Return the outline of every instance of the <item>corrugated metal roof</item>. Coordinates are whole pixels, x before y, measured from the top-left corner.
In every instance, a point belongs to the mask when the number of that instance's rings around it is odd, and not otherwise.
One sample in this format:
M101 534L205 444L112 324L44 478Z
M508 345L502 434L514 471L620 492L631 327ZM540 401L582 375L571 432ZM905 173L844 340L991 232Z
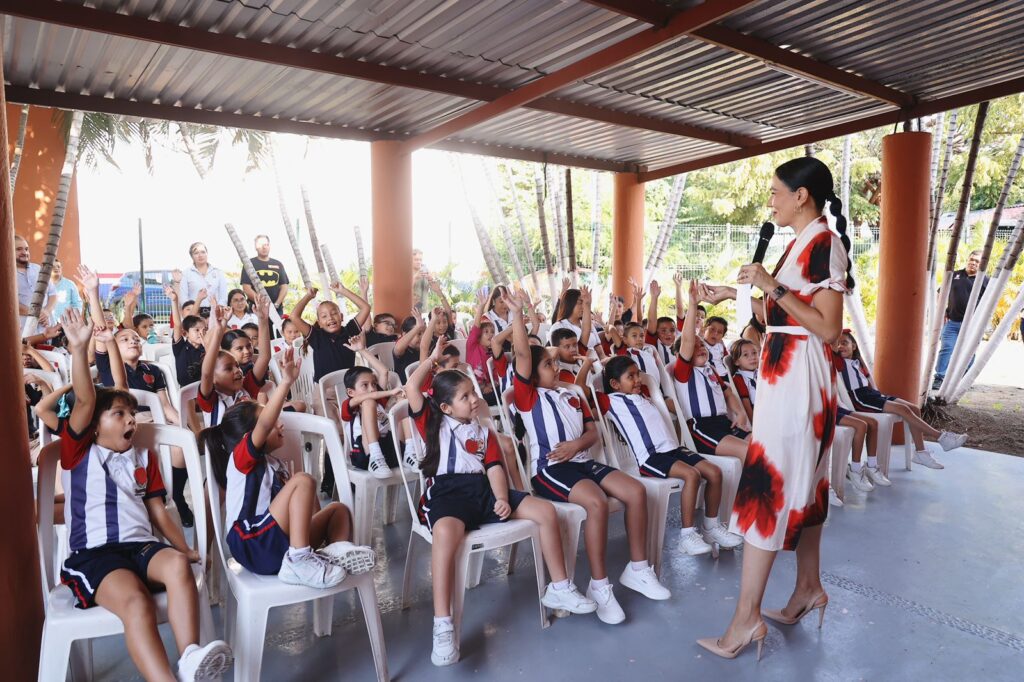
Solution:
M398 86L153 42L10 16L4 26L4 71L10 85L50 92L110 98L116 101L268 117L334 126L331 134L346 134L340 127L398 140L428 130L479 105L479 92L451 94L457 84L517 88L649 28L647 23L577 0L94 0L87 5L103 11L203 31L448 78L449 92ZM720 22L726 27L928 101L1024 77L1024 3L995 0L932 0L925 9L918 0L762 0ZM684 124L771 141L893 110L896 106L791 74L755 58L691 37L679 37L552 93L552 100L591 106L591 112L644 116L666 124ZM549 153L656 169L728 151L734 148L689 137L526 108L510 111L452 136L451 141ZM38 1L56 7L86 6L85 0ZM697 2L664 2L678 10Z

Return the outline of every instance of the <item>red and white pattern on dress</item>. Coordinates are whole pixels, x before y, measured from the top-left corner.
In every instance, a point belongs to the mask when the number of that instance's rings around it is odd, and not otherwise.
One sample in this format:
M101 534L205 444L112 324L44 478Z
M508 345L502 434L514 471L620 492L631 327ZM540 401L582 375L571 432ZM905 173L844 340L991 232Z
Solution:
M796 327L800 324L770 298L765 299L768 332L762 353L759 375L759 398L754 408L753 431L732 514L730 530L743 535L746 542L765 550L794 549L804 528L822 524L828 512L828 452L835 430L836 374L830 347L814 334L773 332L771 327ZM785 252L773 276L801 300L810 304L815 293L823 288L846 292L847 254L838 236L822 217L807 226Z

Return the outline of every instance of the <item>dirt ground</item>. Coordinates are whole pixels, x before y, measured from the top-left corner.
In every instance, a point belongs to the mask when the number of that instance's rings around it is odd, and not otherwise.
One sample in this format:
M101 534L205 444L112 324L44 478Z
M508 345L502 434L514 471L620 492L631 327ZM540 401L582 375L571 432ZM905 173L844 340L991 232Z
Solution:
M1024 388L1005 385L987 385L979 384L973 388L955 405L942 407L930 421L937 428L969 433L967 447L1024 457Z

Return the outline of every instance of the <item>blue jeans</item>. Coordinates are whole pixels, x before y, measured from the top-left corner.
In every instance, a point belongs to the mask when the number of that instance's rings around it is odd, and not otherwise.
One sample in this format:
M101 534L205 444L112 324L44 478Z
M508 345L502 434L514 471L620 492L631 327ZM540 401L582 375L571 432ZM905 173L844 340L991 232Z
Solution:
M940 384L944 378L961 329L962 322L947 320L942 327L940 338L940 348L936 368L934 382L936 384ZM973 354L965 371L970 368L974 361Z

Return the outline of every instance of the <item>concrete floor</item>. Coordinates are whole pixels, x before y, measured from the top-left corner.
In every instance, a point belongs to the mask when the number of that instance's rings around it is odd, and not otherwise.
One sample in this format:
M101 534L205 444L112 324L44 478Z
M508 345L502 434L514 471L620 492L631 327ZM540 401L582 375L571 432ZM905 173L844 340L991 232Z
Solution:
M831 599L822 632L810 620L789 628L771 624L764 658L758 663L752 648L733 661L718 660L693 643L697 637L719 634L728 622L737 595L741 554L724 552L717 562L708 557L692 558L677 553L678 506L670 517L663 580L674 593L670 602L653 602L620 586L615 591L628 617L620 626L605 626L594 615L555 620L547 631L539 628L530 552L521 550L513 577L503 577L505 553L487 557L484 582L466 595L461 662L444 670L430 665L432 615L427 551L420 552L413 608L400 611L400 585L408 536L407 521L388 527L378 541L377 585L387 643L389 671L393 680L580 680L693 679L762 680L1024 680L1024 581L1019 577L1024 550L1024 459L966 449L940 456L946 470L892 471L894 486L864 495L847 487L847 506L831 510L823 546L824 581ZM333 636L321 639L313 636L311 611L305 606L277 609L271 616L263 663L264 680L375 679L365 628L354 597L342 594L336 601ZM98 641L94 652L96 680L139 679L118 637ZM784 605L796 573L793 553L781 553L767 589L766 605ZM611 578L615 580L627 560L622 520L612 520L609 563ZM590 575L581 549L576 580L584 589Z

